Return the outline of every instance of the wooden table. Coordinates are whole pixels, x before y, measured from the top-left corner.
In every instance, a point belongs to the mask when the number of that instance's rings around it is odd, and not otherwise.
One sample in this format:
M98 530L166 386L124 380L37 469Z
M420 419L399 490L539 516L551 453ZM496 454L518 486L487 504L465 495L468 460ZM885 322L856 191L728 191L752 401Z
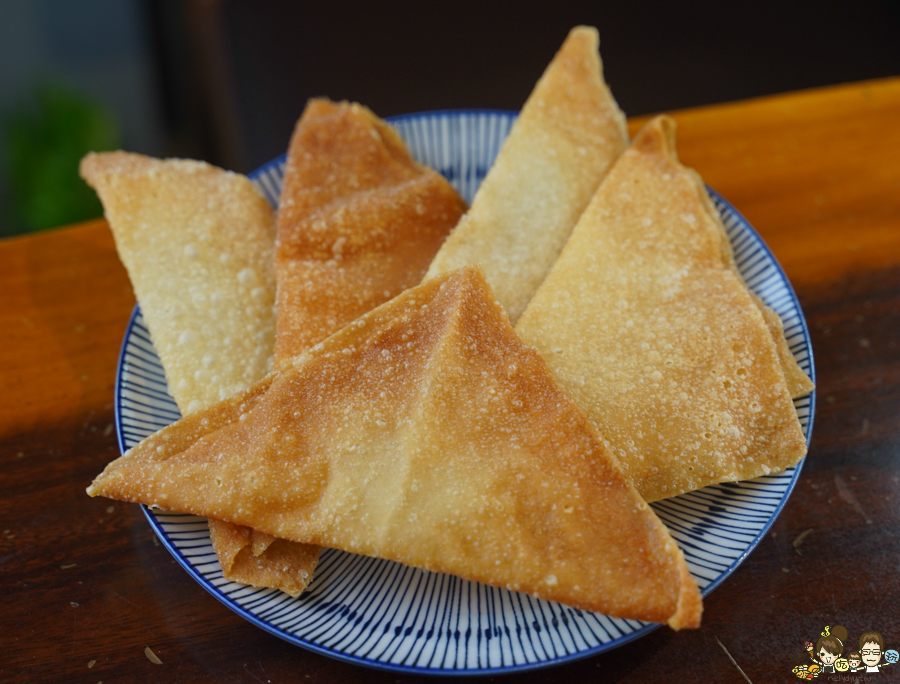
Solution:
M811 448L799 482L772 530L735 573L708 597L702 629L682 634L663 629L608 653L559 667L515 676L515 681L745 682L725 648L752 682L793 681L792 666L807 660L802 646L828 625L843 624L853 636L874 628L896 649L900 642L900 79L889 79L677 112L680 157L741 211L766 239L796 288L810 327L818 373L819 399ZM417 678L362 668L299 649L249 624L203 591L156 541L138 507L86 496L83 489L118 451L113 426L113 383L119 348L134 299L105 222L99 221L0 242L0 494L1 682L409 682ZM143 652L149 645L163 663L154 665ZM898 664L878 679L900 679Z

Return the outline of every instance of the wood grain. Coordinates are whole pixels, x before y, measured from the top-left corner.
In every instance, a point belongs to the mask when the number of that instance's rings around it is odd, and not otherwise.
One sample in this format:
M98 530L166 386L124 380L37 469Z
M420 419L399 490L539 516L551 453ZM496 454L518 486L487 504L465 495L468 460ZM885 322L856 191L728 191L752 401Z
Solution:
M718 638L753 682L794 681L790 668L806 659L802 646L828 625L843 624L853 636L868 628L882 632L889 647L900 647L900 327L900 78L677 112L680 157L737 207L764 236L796 287L810 327L820 383L811 451L796 489L771 531L734 574L708 597L702 629L678 635L664 628L609 653L556 668L517 675L514 681L745 682L719 645ZM113 383L118 351L134 299L105 224L100 221L0 243L0 331L0 580L4 601L0 629L5 638L0 673L1 682L412 682L427 678L364 669L289 645L238 617L198 587L155 540L137 507L86 497L83 487L118 451L112 426ZM143 653L148 645L163 663L154 665Z
M29 237L8 239L0 242L0 275L3 281L3 305L0 309L0 327L5 341L0 350L0 436L33 429L111 405L114 376L119 345L134 299L127 276L116 255L112 237L105 221L96 221Z
M778 258L795 287L820 283L855 272L900 265L900 174L896 158L900 143L900 79L887 79L763 98L744 102L676 112L678 147L682 162L697 169L707 183L734 204L764 238ZM629 122L632 134L646 121L646 117Z

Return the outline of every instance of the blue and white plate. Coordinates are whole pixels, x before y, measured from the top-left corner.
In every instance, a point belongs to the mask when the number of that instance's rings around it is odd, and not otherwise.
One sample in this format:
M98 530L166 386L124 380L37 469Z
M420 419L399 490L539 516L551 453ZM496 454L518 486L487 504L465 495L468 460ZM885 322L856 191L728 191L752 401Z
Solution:
M533 669L598 654L649 633L659 625L589 613L525 595L395 563L326 549L308 591L297 599L275 590L254 588L225 581L210 542L206 519L145 509L150 524L178 561L202 586L230 608L265 630L300 646L353 663L409 673L454 674L490 674ZM798 479L799 467L750 481L717 485L652 504L677 541L704 596L726 579L761 540L781 510ZM469 202L493 161L514 120L514 113L491 111L448 111L401 116L391 120L417 160L443 173ZM123 341L117 380L116 418L120 447L124 450L181 416L169 394L163 371L137 306ZM809 335L798 301L783 271L756 232L725 200L711 191L712 199L723 217L739 268L751 289L782 317L788 342L802 369L815 380ZM253 178L273 205L277 203L283 176L284 157L256 171ZM815 394L795 402L808 442L811 433Z

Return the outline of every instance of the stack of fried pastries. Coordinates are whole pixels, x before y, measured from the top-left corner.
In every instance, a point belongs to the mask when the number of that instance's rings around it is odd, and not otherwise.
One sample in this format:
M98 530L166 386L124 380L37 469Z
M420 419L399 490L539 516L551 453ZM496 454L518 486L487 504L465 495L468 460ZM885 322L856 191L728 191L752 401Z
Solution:
M82 164L82 174L98 190L175 398L183 415L207 406L259 380L271 368L274 336L276 364L327 336L357 316L421 280L427 265L466 205L442 176L414 162L395 132L360 105L313 100L300 120L289 152L278 218L277 248L273 275L273 211L249 179L196 161L153 159L123 152L88 156ZM210 519L210 536L226 577L232 581L277 588L298 596L311 581L320 548L281 540L250 528ZM277 335L273 306L278 282Z
M275 214L264 197L246 177L191 160L159 160L132 153L118 152L88 155L81 163L81 175L99 193L120 255L141 304L142 314L166 373L169 389L183 416L205 408L261 379L271 368L275 334L273 249L275 236ZM217 520L210 520L210 535L225 576L237 582L276 587L297 596L309 583L319 553L316 547L293 544Z
M440 176L414 163L394 131L361 106L311 100L292 138L278 215L274 259L278 298L273 373L215 388L214 401L258 381L221 402L190 403L191 414L128 451L97 478L88 492L209 517L212 538L228 578L299 594L311 578L321 545L386 558L619 616L696 628L702 611L699 592L678 547L646 503L717 482L750 478L796 464L806 449L791 399L812 389L787 347L779 318L750 293L737 271L723 227L698 176L678 163L671 120L654 119L628 149L623 117L602 78L595 29L574 28L533 92L469 211L444 241L466 207ZM195 352L181 373L199 379L207 356ZM248 291L269 304L267 329L271 331L272 277L266 290ZM170 325L169 336L188 348L192 338ZM268 255L272 262L271 214L266 216ZM194 307L195 326L205 326L202 307ZM202 302L191 283L177 288Z
M478 268L472 267L425 282L360 318L249 389L159 431L112 463L91 485L89 493L230 521L282 538L386 558L618 616L667 622L675 629L700 624L700 593L668 531L630 484L591 423L551 377L541 357L518 339Z
M434 171L414 162L398 134L366 108L356 104L315 99L308 104L295 129L288 152L278 211L274 263L277 287L277 317L274 362L278 366L376 306L418 283L443 240L465 210L465 203L445 179ZM312 579L321 548L287 541L248 527L215 521L210 526L212 540L228 579L257 586L274 587L298 596Z

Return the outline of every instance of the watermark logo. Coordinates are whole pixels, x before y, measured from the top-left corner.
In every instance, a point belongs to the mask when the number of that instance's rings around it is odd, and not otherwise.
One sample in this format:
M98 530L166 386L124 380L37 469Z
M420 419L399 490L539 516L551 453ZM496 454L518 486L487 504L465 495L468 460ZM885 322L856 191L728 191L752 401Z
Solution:
M858 650L854 646L845 627L838 625L825 627L815 643L808 641L804 645L812 663L795 666L792 671L799 679L811 680L823 675L841 675L845 673L879 673L886 667L897 663L900 658L900 653L894 649L885 649L885 642L881 633L873 630L864 632L858 637ZM830 679L837 677L826 677Z

